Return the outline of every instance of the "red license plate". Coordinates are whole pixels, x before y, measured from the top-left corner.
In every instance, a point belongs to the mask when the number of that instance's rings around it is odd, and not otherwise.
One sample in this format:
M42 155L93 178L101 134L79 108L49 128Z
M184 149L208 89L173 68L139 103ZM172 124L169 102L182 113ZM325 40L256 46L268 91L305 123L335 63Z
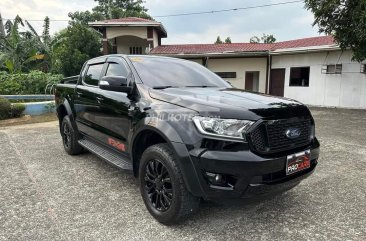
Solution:
M286 175L290 175L306 169L309 168L310 168L310 150L308 150L306 151L287 156L286 173Z

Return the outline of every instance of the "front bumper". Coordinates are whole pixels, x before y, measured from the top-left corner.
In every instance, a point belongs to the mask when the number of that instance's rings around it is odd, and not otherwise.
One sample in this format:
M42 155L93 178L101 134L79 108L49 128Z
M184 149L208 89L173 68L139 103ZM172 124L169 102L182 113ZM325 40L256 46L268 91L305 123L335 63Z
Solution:
M280 193L290 189L300 183L300 181L312 174L316 167L319 155L319 144L316 139L311 145L288 153L284 153L279 156L264 157L256 154L250 151L242 151L230 152L226 151L194 150L190 151L190 157L196 171L202 192L201 196L205 199L237 198ZM311 166L307 169L291 175L287 176L285 170L287 155L310 149ZM214 185L207 179L207 173L221 174L230 179L230 186L225 187Z

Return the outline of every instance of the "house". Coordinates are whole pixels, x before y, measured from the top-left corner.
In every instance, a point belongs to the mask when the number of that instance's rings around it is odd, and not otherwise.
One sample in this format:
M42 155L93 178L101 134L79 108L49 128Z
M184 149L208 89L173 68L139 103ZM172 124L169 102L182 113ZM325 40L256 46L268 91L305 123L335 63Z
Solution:
M366 108L366 62L361 63L352 61L352 52L348 50L342 51L331 36L323 36L286 41L271 44L255 43L207 44L191 44L161 45L161 39L167 37L167 33L162 23L139 18L122 18L88 23L103 33L103 48L104 54L110 53L131 54L146 54L168 56L186 59L196 62L205 66L216 73L237 88L295 99L309 105L335 107L360 108ZM108 49L108 41L112 43L112 49Z

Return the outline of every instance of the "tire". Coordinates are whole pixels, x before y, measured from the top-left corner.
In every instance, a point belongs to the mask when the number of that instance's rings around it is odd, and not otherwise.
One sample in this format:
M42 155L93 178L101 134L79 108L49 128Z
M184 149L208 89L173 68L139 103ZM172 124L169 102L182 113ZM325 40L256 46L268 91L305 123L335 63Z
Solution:
M146 207L153 217L162 224L169 225L175 224L180 222L197 212L200 200L198 197L194 197L186 188L181 171L177 163L177 160L173 152L166 143L151 146L145 150L141 158L139 171L140 187L141 194Z
M71 121L69 117L65 116L62 121L60 130L62 138L63 145L66 152L70 155L75 155L79 154L83 152L83 147L79 145L78 140L78 133L73 126Z

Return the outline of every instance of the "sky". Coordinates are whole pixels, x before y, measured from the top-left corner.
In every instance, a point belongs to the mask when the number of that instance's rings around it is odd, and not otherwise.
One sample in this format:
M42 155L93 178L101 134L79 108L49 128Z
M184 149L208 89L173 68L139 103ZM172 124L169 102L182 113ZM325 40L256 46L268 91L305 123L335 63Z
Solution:
M293 1L294 0L146 0L145 7L148 9L148 13L164 25L168 33L168 38L162 40L162 44L212 43L220 36L222 40L229 36L233 42L249 42L250 37L255 36L262 36L263 33L272 34L276 37L277 41L282 41L306 37L319 36L317 27L312 25L314 19L312 13L304 8L303 2L275 6L218 13L171 17L154 17L164 15L239 8ZM41 34L43 22L30 20L42 20L46 16L50 16L51 22L51 34L67 27L68 21L52 21L53 20L67 20L69 12L90 10L97 4L92 0L0 0L0 12L3 18L12 19L18 14L24 19L29 20L36 30Z

